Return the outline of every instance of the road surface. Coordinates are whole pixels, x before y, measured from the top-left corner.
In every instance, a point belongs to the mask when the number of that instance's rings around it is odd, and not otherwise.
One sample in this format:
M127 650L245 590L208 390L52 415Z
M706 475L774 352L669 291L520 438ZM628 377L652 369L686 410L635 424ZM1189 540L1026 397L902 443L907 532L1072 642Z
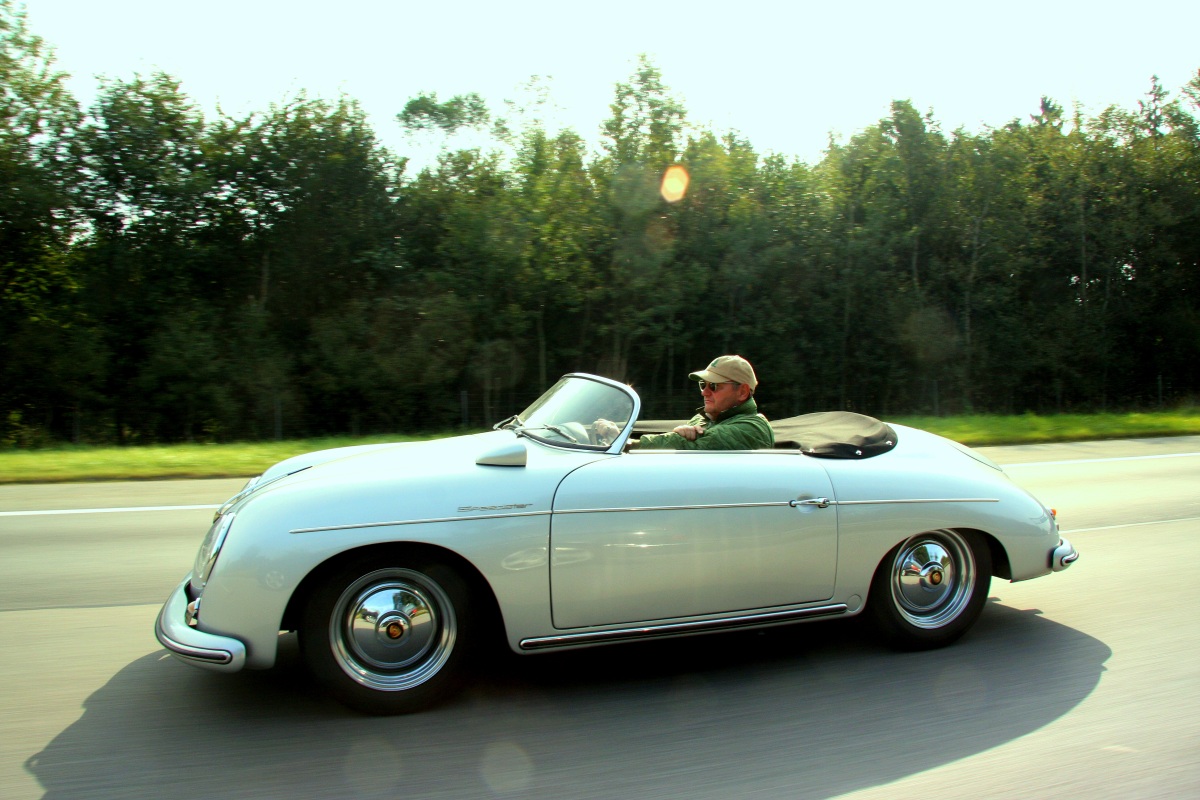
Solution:
M189 568L214 506L240 487L240 481L184 481L0 487L0 797L5 798L573 798L747 798L1048 797L1200 797L1200 436L1174 439L983 449L1019 482L1057 510L1064 530L1083 555L1067 572L1016 584L993 579L990 603L976 627L954 647L930 653L898 654L880 648L858 624L835 622L524 658L498 656L491 676L448 705L416 716L376 719L348 712L312 688L300 670L293 636L285 638L282 663L274 671L218 676L166 657L153 638L152 623L163 600Z

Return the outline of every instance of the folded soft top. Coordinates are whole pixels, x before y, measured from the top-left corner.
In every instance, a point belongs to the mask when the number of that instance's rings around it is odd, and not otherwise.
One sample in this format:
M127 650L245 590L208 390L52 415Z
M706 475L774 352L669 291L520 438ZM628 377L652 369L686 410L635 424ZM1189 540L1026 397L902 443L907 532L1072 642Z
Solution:
M776 447L799 449L806 454L820 457L857 459L875 456L893 449L897 440L896 432L887 424L870 416L844 411L812 413L770 422L776 438Z
M798 449L804 453L815 457L857 459L872 457L891 450L897 442L896 432L887 424L870 416L844 411L827 411L770 421L776 440L775 448ZM634 427L634 436L669 431L678 425L686 424L688 420L638 420Z

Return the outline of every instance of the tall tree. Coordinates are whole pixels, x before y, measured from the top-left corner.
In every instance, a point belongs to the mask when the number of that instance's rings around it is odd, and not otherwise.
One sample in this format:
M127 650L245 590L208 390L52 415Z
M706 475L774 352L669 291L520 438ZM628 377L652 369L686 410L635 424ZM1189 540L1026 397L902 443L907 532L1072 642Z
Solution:
M40 318L54 315L54 304L64 290L72 290L77 284L67 264L66 250L76 216L71 197L75 181L67 151L72 133L79 120L79 110L66 88L66 74L55 69L53 53L40 37L32 35L25 23L25 11L10 0L0 0L0 223L0 306L5 319Z
M611 313L604 328L610 344L603 363L603 370L616 377L630 378L632 350L636 343L668 322L680 300L674 280L664 271L672 256L674 219L667 211L659 189L665 170L677 160L683 141L685 111L663 84L660 71L643 55L630 82L617 84L609 118L604 122L602 147L606 155L595 167L598 186L607 196L607 224L611 231L610 248L600 254L608 273L602 278L609 291L605 300ZM646 300L658 300L657 304L647 308Z
M28 30L24 11L10 0L0 0L0 420L24 437L49 433L79 435L82 405L99 399L74 367L82 364L102 375L103 358L82 333L86 324L73 305L80 283L78 260L71 250L79 219L74 197L78 179L71 156L71 140L80 117L78 107L66 88L66 75L56 69L53 53L46 43ZM55 425L68 408L74 420L70 429Z
M24 10L9 0L0 0L0 318L9 319L54 317L63 292L78 287L66 253L77 217L71 195L76 180L69 156L70 138L79 119L78 107L66 89L66 75L55 68L53 53L43 40L28 31Z
M359 105L345 96L334 103L301 96L290 102L274 107L246 132L245 169L239 172L233 199L247 220L258 255L258 302L297 321L318 315L353 298L369 295L394 279L394 200L403 166L380 146Z
M117 431L135 431L156 415L170 416L170 409L158 410L162 395L129 390L146 382L143 371L152 368L148 348L153 335L173 314L178 303L192 299L198 291L191 273L199 255L192 245L192 234L202 222L203 193L202 116L174 79L161 73L145 78L136 75L131 81L107 81L77 134L83 174L80 196L92 230L79 249L86 280L85 308L104 330L106 348L112 355L107 393L116 400Z
M921 116L909 101L894 101L891 106L891 115L880 122L883 135L891 146L891 157L896 160L896 168L890 169L881 164L881 174L890 177L888 189L901 202L897 221L905 227L898 241L908 255L907 259L914 291L920 292L922 267L929 259L933 225L937 218L937 205L940 199L945 141L933 125L932 115Z
M552 335L559 344L557 356L565 369L578 368L569 360L581 357L594 322L586 311L588 298L596 292L596 271L591 257L601 237L601 221L595 183L585 164L585 142L569 129L550 139L539 125L526 130L515 166L517 183L513 192L520 239L516 281L519 288L518 303L532 319L536 345L538 386L546 386L551 378L549 344Z

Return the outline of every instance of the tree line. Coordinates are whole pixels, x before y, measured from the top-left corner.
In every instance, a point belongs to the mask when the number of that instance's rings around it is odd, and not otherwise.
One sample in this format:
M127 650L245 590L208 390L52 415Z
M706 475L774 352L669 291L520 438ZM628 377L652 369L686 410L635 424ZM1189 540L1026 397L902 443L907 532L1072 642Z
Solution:
M0 0L0 434L8 447L56 441L139 442L246 439L484 426L526 405L562 373L586 370L633 383L649 416L686 417L699 400L685 376L719 353L741 353L759 369L761 407L773 418L837 407L871 414L1004 412L1150 407L1196 400L1200 380L1200 72L1174 96L1155 79L1134 109L1111 107L1093 118L1043 97L1038 114L978 133L945 130L906 99L843 143L832 140L818 164L758 151L743 136L692 126L655 66L645 58L615 90L597 148L573 130L550 131L531 108L521 125L497 117L477 95L412 98L395 122L428 137L476 129L486 144L444 149L434 164L420 168L381 145L355 100L297 97L246 116L206 118L169 74L106 80L86 110L70 94L46 43L30 32L13 0ZM664 196L664 176L671 167L683 195Z

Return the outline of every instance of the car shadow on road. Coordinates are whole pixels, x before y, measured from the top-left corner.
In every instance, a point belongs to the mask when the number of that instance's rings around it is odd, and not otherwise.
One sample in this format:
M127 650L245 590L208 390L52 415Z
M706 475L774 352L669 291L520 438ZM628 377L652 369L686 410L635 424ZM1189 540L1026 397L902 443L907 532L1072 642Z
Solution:
M464 695L437 709L406 717L370 718L343 709L310 684L298 662L294 637L284 637L280 664L271 671L218 675L190 668L160 653L136 659L88 698L83 716L25 764L51 798L252 797L639 798L828 797L893 781L1002 745L1063 717L1094 690L1111 652L1101 641L1029 611L992 602L968 637L948 649L922 653L895 653L874 644L867 629L850 620L521 658L496 653L486 673Z

